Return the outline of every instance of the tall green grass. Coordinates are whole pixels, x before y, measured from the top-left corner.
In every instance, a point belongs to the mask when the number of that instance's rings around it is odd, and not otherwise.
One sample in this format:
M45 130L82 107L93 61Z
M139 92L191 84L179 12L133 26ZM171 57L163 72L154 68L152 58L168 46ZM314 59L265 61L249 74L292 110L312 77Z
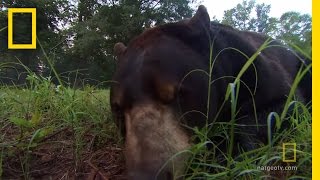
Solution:
M254 69L257 76L257 71L253 63L261 52L267 48L286 48L280 46L276 47L269 44L273 41L269 38L250 58L237 49L231 47L218 52L214 59L212 50L213 44L211 44L210 53L210 64L209 73L201 69L196 69L188 73L182 80L196 72L208 75L208 93L207 110L206 114L201 113L206 119L206 126L200 129L198 128L187 127L194 130L195 138L201 141L194 145L189 149L178 153L172 157L169 161L173 160L177 156L183 156L187 154L192 157L186 164L186 171L184 175L173 178L177 179L181 178L186 179L298 179L311 179L311 123L310 104L303 104L294 98L295 92L300 81L311 68L311 64L306 67L301 67L295 78L281 114L277 114L277 112L270 112L268 117L264 120L268 126L268 144L261 144L255 149L245 152L239 147L235 147L235 132L239 133L236 114L237 116L238 109L237 104L240 86L245 86L250 92L253 102L253 107L257 128L259 124L253 97L257 88L252 91L241 80L242 76L251 65ZM225 101L222 105L230 104L231 114L231 120L228 122L217 122L217 117L209 120L210 96L210 90L211 84L218 80L212 77L212 70L218 56L225 50L233 50L241 54L248 59L236 77L220 77L223 78L230 78L234 79L233 83L230 83L225 95ZM283 162L283 143L296 143L296 162ZM290 166L294 166L298 169L285 171L276 170L272 171L259 168L265 166L280 166L284 168ZM221 137L227 142L227 151L219 149L219 145L212 141L213 137ZM233 149L237 148L241 153L236 156L233 155ZM287 148L286 153L292 156L294 149ZM275 133L271 127L272 119L275 121ZM281 128L284 121L290 125L286 128ZM213 147L210 149L206 148L209 146ZM293 109L289 111L289 106Z
M120 142L116 129L111 117L109 101L109 90L101 90L88 86L84 87L83 90L78 90L67 87L53 85L50 77L46 78L32 74L28 76L29 87L23 89L13 86L10 87L0 86L0 144L1 160L6 161L16 158L18 154L21 161L21 168L16 171L22 172L24 179L29 179L30 163L30 157L33 150L46 143L47 138L56 133L64 134L64 131L70 131L71 135L63 138L60 140L68 139L73 143L74 165L78 169L79 163L82 159L81 155L88 142L84 138L89 134L94 137L92 144L97 148L101 148L111 141L116 144ZM0 170L4 164L0 165Z
M83 84L83 87L75 88L73 82L63 82L50 59L45 53L40 42L38 42L53 73L53 77L58 79L59 85L55 85L51 76L47 77L43 77L34 73L25 66L17 59L21 63L4 63L0 64L0 69L8 67L22 66L28 72L26 85L24 87L12 85L11 86L3 85L0 86L0 177L10 178L7 173L10 164L11 168L17 173L17 177L25 179L33 178L29 175L33 169L30 166L35 159L34 151L39 147L49 143L66 143L65 141L72 143L70 148L72 152L73 162L75 171L79 171L83 162L83 153L88 151L88 148L97 150L111 144L120 144L121 139L118 135L115 125L112 119L109 101L109 89L99 89L93 86ZM87 136L91 137L89 143ZM61 137L58 140L55 136Z

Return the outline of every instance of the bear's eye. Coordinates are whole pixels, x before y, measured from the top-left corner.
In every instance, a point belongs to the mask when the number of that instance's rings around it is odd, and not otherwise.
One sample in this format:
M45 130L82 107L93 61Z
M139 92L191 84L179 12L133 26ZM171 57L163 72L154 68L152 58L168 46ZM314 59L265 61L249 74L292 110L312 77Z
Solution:
M170 103L175 99L176 93L176 88L174 84L166 83L162 83L164 84L159 84L157 88L158 96L162 102L163 101L165 103Z

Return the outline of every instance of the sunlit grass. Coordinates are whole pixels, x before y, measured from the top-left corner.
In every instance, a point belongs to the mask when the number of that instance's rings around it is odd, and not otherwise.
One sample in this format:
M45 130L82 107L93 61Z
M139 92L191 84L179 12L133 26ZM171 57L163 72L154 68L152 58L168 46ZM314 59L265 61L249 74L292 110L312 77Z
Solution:
M85 137L89 134L95 138L93 140L94 148L102 148L107 142L120 143L120 138L117 132L111 116L109 101L109 90L97 89L90 86L85 86L80 89L75 89L59 85L54 85L50 77L42 77L31 73L27 78L27 86L23 88L12 86L0 86L0 172L5 173L1 170L3 165L2 161L7 161L19 155L21 165L19 170L23 175L24 179L29 179L31 152L39 146L45 144L48 137L62 131L70 131L73 135L65 137L73 142L74 164L76 169L82 159L82 153L87 145Z

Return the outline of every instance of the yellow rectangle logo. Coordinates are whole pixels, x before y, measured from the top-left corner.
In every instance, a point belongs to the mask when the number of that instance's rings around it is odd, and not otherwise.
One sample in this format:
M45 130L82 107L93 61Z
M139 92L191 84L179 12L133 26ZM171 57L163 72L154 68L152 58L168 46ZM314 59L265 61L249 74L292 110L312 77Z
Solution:
M296 162L296 143L283 143L283 162ZM286 159L286 154L289 154L286 152L286 148L290 151L288 152L292 151L291 152L293 151L293 157L289 159Z
M8 49L36 49L36 8L8 8ZM31 13L32 17L32 39L31 44L13 44L13 13Z

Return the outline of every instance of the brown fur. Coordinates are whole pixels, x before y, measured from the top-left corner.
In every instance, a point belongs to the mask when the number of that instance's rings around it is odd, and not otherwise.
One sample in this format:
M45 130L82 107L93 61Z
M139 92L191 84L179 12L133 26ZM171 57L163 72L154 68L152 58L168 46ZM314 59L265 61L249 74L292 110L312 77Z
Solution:
M190 137L182 129L173 112L172 112L164 106L156 105L153 103L146 103L135 106L131 111L125 113L126 125L126 141L125 148L126 146L125 154L127 158L127 165L130 171L128 177L135 178L137 174L143 174L147 172L151 174L157 174L164 162L169 161L170 158L176 153L190 147L189 140ZM177 165L182 162L181 156L172 160L176 167L184 167L181 165ZM163 172L159 172L160 176L164 173L162 176L166 176L166 173L171 171L170 166L163 169ZM149 179L154 177L148 175L147 177L142 176L138 178L144 178ZM161 139L165 139L165 141L161 141ZM166 138L171 137L173 138Z

